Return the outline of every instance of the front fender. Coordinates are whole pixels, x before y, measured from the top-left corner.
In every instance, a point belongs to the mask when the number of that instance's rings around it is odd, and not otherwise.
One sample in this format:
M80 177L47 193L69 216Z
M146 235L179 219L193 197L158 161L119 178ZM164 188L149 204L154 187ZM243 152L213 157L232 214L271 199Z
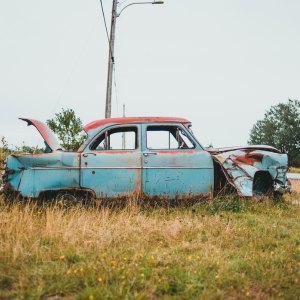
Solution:
M246 149L248 150L236 150L213 155L214 159L219 163L227 179L236 189L239 195L251 197L253 196L253 180L256 172L261 171L268 171L273 180L282 184L285 184L287 180L288 160L286 154L276 153L268 151L252 150Z

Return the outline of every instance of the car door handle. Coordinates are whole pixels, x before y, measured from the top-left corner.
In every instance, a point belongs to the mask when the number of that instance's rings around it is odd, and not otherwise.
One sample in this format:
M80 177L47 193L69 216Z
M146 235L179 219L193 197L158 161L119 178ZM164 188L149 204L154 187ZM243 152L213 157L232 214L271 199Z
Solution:
M157 155L157 153L151 152L149 153L143 153L144 156L153 155Z
M83 157L87 157L88 155L92 155L96 156L96 153L85 153L84 152Z

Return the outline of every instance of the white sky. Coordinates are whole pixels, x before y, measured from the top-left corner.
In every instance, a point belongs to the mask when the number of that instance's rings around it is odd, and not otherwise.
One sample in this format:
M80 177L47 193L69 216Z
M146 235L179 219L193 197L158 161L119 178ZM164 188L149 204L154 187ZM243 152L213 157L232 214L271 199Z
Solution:
M170 116L188 118L193 124L193 130L200 142L205 146L212 142L215 147L246 144L252 126L271 105L286 101L290 98L300 100L300 0L213 0L165 0L165 5L137 5L128 7L117 20L115 61L116 65L117 98L113 95L112 117L122 116L122 104L126 103L126 116ZM60 112L62 108L72 108L85 124L104 117L107 78L108 44L99 0L0 0L0 99L1 103L0 136L4 135L10 144L20 145L24 141L27 145L35 146L39 140L39 135L33 127L27 127L18 117L34 118L44 122L50 118L60 96L60 100L54 113ZM107 24L110 29L110 21L112 0L103 0Z

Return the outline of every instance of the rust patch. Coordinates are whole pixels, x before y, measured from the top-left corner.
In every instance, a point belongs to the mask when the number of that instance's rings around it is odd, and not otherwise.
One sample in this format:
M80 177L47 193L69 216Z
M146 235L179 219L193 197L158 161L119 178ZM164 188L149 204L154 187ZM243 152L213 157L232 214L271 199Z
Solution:
M13 189L12 188L11 184L8 182L6 183L5 183L3 188L5 192L6 191Z
M41 168L45 168L48 166L45 164L33 164L32 167L34 168L38 167Z
M254 166L254 165L256 162L261 163L265 155L260 153L256 153L250 152L244 155L240 156L232 154L234 155L231 156L236 158L234 160L236 164L245 164Z
M88 163L86 161L85 164L86 168L88 165Z
M95 171L92 171L92 174L95 175Z

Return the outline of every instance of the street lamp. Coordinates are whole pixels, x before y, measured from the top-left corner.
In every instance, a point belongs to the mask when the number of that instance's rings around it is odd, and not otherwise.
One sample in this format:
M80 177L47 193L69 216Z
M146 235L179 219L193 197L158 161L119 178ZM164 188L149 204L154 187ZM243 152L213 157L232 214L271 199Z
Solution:
M122 12L128 7L135 4L164 4L164 2L162 1L143 2L139 2L131 3L126 6L118 13L117 12L117 8L118 0L113 0L112 12L111 25L110 37L109 48L109 54L108 69L107 90L106 99L105 118L111 118L111 107L112 85L113 68L114 60L114 54L115 34L116 22L116 18L119 17Z

